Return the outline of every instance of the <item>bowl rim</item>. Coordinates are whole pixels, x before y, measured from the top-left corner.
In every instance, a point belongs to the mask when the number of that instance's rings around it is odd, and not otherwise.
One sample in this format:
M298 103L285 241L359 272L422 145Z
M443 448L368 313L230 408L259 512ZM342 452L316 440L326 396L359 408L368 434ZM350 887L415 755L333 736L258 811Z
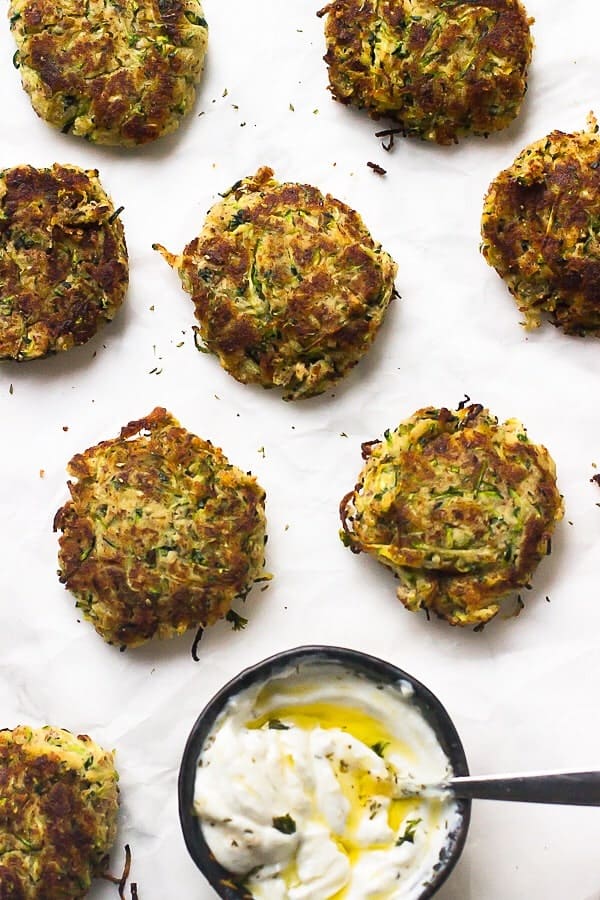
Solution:
M338 646L314 644L300 646L274 654L244 669L226 683L204 707L191 729L182 756L178 780L178 798L180 823L187 849L196 866L223 900L254 900L253 894L235 881L234 876L217 862L207 845L193 810L195 775L199 756L205 741L217 719L230 699L258 682L271 680L276 674L295 665L308 662L340 665L378 682L393 685L405 680L411 685L414 692L411 698L433 730L452 767L456 776L467 776L469 772L465 751L455 726L444 706L434 694L415 677L390 662L363 652ZM423 900L432 897L446 880L455 866L463 850L470 822L471 800L456 800L458 823L449 835L438 862L434 867L434 875L428 881L418 899Z

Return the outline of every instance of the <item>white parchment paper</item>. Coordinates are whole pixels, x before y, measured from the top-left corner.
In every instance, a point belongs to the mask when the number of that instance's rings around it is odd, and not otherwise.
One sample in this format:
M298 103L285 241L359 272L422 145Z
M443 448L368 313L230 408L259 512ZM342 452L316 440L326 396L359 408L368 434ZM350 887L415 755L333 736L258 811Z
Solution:
M312 642L340 644L380 655L414 674L439 696L457 723L473 773L600 767L600 603L598 590L600 489L589 481L600 461L600 357L598 340L569 338L549 326L527 336L506 288L478 253L482 198L490 181L526 144L554 129L580 130L590 109L600 112L600 6L592 0L527 0L537 42L527 98L520 119L502 134L444 149L400 138L390 154L381 148L373 121L330 100L318 4L299 0L204 0L210 35L208 66L194 113L176 135L135 152L99 148L51 129L34 115L11 61L14 50L6 19L0 30L1 105L0 166L62 162L96 169L123 216L131 262L131 291L118 319L87 345L49 360L0 366L2 549L0 608L0 707L3 726L52 724L90 734L103 745L116 748L123 803L112 869L120 872L124 841L134 848L133 874L141 900L215 897L187 855L177 817L176 782L180 756L192 723L212 694L241 669L281 649ZM163 404L189 429L221 446L232 462L255 473L268 494L268 565L275 577L267 591L255 590L246 603L247 629L235 634L225 622L204 634L199 664L190 659L191 636L125 653L104 644L87 622L79 622L73 599L58 582L53 513L67 498L65 465L73 454L117 433L126 422L144 415ZM541 564L519 618L498 618L479 634L407 613L395 598L392 575L363 555L355 557L338 541L338 505L361 468L360 445L425 405L455 406L465 393L502 419L517 416L555 458L567 516L557 529L552 556ZM313 183L359 210L373 234L398 261L401 300L394 302L371 354L331 396L287 405L274 393L239 385L193 346L192 304L151 244L157 240L176 252L197 233L217 193L266 163L279 179ZM441 900L598 900L600 896L600 811L479 802L474 804L471 831L462 860L440 895ZM116 897L116 889L102 882L89 895L94 900ZM367 167L367 160L381 164L388 174L380 178Z

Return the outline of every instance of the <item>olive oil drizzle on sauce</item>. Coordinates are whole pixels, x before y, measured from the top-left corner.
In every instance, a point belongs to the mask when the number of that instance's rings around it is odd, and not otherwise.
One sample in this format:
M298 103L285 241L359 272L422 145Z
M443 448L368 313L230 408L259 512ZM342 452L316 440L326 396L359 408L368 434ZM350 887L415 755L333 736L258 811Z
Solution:
M385 760L388 754L400 753L406 760L415 760L415 755L411 748L385 729L381 722L359 709L342 704L322 702L303 702L271 707L268 712L246 723L246 727L251 730L272 727L279 729L293 727L308 731L316 729L340 729L372 749ZM335 774L343 794L350 805L344 836L332 835L340 851L346 855L352 868L361 855L372 850L384 851L392 848L404 832L403 823L407 825L417 817L421 801L417 798L391 799L388 811L388 824L395 837L387 844L378 844L371 847L358 844L355 837L360 822L369 808L369 801L375 796L391 797L393 788L391 781L383 781L367 770L335 765ZM301 884L294 859L280 874L288 888ZM432 810L434 823L441 812L441 803L432 801ZM329 900L344 900L347 894L347 887L330 896ZM270 705L262 692L257 703L258 708ZM389 894L369 895L369 900L387 900Z

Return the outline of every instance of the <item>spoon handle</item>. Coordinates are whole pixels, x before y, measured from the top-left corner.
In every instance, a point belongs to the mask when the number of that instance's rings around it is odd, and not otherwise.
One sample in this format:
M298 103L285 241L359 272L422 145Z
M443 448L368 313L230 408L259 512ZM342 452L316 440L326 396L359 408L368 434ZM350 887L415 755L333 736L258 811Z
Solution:
M447 787L456 797L512 801L589 806L600 806L600 771L589 771L587 772L555 773L545 773L521 775L470 777L455 777L447 782Z

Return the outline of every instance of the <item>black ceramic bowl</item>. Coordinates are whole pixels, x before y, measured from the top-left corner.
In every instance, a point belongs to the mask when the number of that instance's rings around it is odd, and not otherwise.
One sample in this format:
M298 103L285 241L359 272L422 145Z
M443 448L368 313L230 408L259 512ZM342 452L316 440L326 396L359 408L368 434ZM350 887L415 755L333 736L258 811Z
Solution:
M190 733L181 762L178 787L180 820L186 845L193 860L222 900L254 900L248 890L236 883L234 876L217 863L204 839L198 820L193 811L194 786L198 760L206 740L214 725L230 698L258 683L264 683L299 664L326 663L365 676L377 684L397 684L402 681L408 682L415 691L411 699L433 730L452 767L455 775L468 775L469 771L463 747L453 723L440 701L415 678L390 663L357 651L330 646L316 646L300 647L277 654L243 671L220 690L200 714ZM462 851L469 826L471 805L469 800L458 800L458 824L450 833L432 876L424 886L418 900L426 900L434 895L453 869Z

